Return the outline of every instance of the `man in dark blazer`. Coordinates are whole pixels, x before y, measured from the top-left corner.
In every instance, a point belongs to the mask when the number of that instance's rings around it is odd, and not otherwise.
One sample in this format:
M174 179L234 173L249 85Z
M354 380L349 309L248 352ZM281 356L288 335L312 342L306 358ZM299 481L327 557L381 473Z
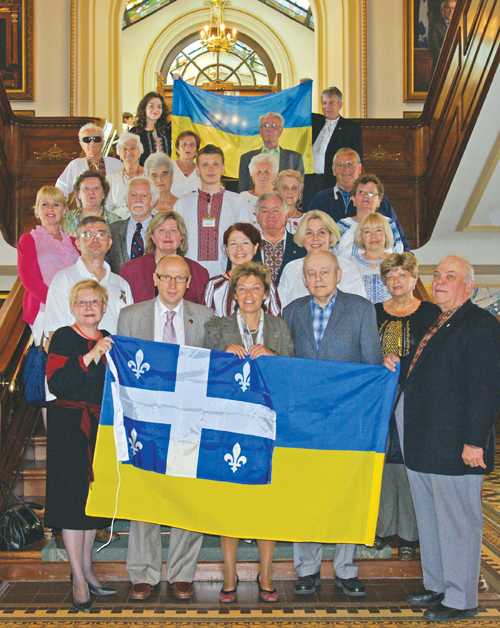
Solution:
M277 113L269 112L259 118L259 129L263 142L263 147L259 150L250 151L242 155L240 159L238 186L238 192L250 190L254 189L254 184L249 172L249 165L252 158L259 153L269 153L274 155L277 159L279 163L279 171L290 169L299 171L304 176L304 167L302 155L295 151L282 148L279 144L279 139L282 134L284 126L284 119L282 115Z
M110 265L112 272L119 274L122 265L144 254L146 246L145 237L148 225L151 220L153 208L158 199L158 192L154 184L144 177L136 177L130 180L127 195L127 203L131 216L127 219L117 221L109 225L113 242L106 259Z
M492 472L494 465L494 424L500 409L500 324L493 315L473 304L470 299L474 283L474 271L466 260L457 256L448 256L441 261L434 272L432 294L442 314L409 356L407 372L401 375L402 391L396 410L396 418L418 525L424 591L407 595L407 602L427 608L423 618L432 621L451 621L478 614L478 585L483 524L481 498L483 474ZM385 363L390 369L398 360L393 356L386 356Z
M154 276L154 281L158 291L158 297L123 309L118 322L118 334L145 340L170 342L197 347L203 347L204 337L204 325L213 315L213 309L186 301L182 298L190 283L189 266L181 256L173 255L162 258L158 264ZM143 522L131 521L127 558L127 570L132 582L130 597L137 600L144 600L150 596L152 588L160 581L162 565L161 534L160 525ZM189 599L194 593L193 585L194 575L203 538L201 534L175 528L171 528L167 562L167 580L172 586L172 594L179 599ZM169 315L174 312L173 317L169 324ZM173 327L174 337L170 336Z
M434 73L435 69L451 18L452 18L456 4L456 0L442 0L440 8L440 13L434 16L434 18L429 27L429 40L428 38L429 50L433 58L432 67L432 74Z
M297 299L284 308L283 317L289 324L294 344L296 357L370 364L382 364L382 354L376 321L375 309L372 303L362 297L341 292L337 287L342 275L336 255L328 251L317 251L304 258L303 280L311 295ZM299 594L312 594L320 582L320 572L322 552L322 545L318 543L294 543L294 565L299 577L295 584L295 592ZM357 578L358 568L353 562L356 544L338 544L334 561L335 585L351 596L364 596L366 592L364 584Z
M322 190L336 186L336 179L331 168L334 156L340 148L351 148L356 151L362 161L363 155L363 144L361 128L359 124L351 120L343 118L340 114L343 104L342 93L337 87L331 87L321 92L321 100L323 115L312 113L313 166L314 173L305 175L305 181L303 201L303 207L307 208L316 194Z
M284 268L288 262L304 257L306 253L305 249L296 245L292 236L286 229L286 201L278 192L270 192L260 196L255 207L257 221L261 229L262 243L252 261L264 263L271 272L272 278L277 287Z

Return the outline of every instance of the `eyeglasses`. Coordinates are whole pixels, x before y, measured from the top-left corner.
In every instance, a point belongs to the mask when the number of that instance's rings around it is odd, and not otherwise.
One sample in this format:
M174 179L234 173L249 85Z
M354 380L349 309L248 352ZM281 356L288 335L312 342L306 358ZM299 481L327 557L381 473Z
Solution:
M103 141L101 137L99 136L85 136L87 137L83 137L81 141L87 144L90 144L92 140L95 143L100 143Z
M99 306L103 302L102 299L98 299L97 298L90 300L78 299L73 303L78 307L85 307L89 306L93 308L95 308Z
M272 123L261 124L260 128L273 129L273 130L282 128L280 124Z
M196 148L196 143L190 142L192 143L188 143L183 141L184 142L180 142L179 146L183 148Z
M347 161L349 162L336 163L335 166L336 169L342 169L349 168L349 169L353 168L358 165L359 162L355 162Z
M156 275L160 281L165 282L169 282L173 280L177 283L185 283L188 281L189 277L180 276L174 277L167 275L161 275L157 273L156 274Z
M92 240L95 238L99 240L104 239L109 237L109 235L107 231L100 230L98 231L94 231L88 230L81 233L80 236L88 240Z
M362 196L366 196L370 198L374 197L379 195L378 192L360 190L356 192L356 195Z

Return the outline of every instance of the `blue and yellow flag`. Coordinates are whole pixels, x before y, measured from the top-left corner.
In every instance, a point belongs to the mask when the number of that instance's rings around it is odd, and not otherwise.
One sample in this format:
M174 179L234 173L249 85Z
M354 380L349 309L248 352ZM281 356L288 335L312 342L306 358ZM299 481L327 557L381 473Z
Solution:
M191 130L196 132L201 138L202 145L213 144L222 148L225 156L225 175L238 179L240 156L250 151L261 149L263 144L259 131L259 117L270 112L280 113L284 117L285 125L279 143L280 147L298 152L302 155L306 174L313 172L311 116L312 102L312 81L308 81L292 88L264 96L240 97L220 95L190 85L178 78L174 83L172 113L172 138L176 138L180 132Z
M113 517L117 501L117 517L152 522L223 536L299 541L373 543L375 532L388 428L398 376L381 366L276 357L242 360L232 354L115 336L108 366L94 464L95 480L89 492L87 514Z

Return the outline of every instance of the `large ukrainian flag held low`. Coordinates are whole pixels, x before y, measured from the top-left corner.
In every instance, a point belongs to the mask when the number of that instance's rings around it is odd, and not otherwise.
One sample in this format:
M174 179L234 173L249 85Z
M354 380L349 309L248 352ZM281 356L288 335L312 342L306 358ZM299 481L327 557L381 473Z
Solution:
M88 495L87 514L113 517L116 500L118 518L149 521L206 533L243 538L264 538L297 541L372 543L374 539L389 420L398 377L386 367L294 358L264 357L254 361L240 359L231 354L115 336L108 367L94 463L95 480Z
M281 147L299 152L302 155L306 174L313 172L312 153L311 109L312 105L312 80L292 88L264 96L242 97L219 95L190 85L179 78L174 83L172 113L172 137L176 138L180 132L189 130L194 131L201 137L202 144L214 144L222 148L225 156L225 172L228 177L238 178L240 156L245 153L262 148L262 139L259 133L259 117L269 112L281 113L285 120L285 126L279 141Z

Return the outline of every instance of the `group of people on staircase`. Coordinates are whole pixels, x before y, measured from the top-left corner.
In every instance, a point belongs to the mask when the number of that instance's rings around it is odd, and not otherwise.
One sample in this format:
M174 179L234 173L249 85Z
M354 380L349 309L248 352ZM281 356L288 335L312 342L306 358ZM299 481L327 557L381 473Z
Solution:
M74 607L89 612L92 595L113 595L115 590L100 583L91 566L96 531L106 527L110 520L85 515L85 503L94 474L93 460L107 355L115 335L222 350L240 357L280 356L386 365L391 370L401 361L397 408L391 424L374 549L379 551L399 537L399 559L413 560L419 538L425 591L407 596L410 602L428 608L425 617L438 622L476 614L482 522L480 496L482 475L493 468L494 422L500 408L500 323L472 303L473 269L465 259L451 254L438 263L431 286L435 305L414 296L419 266L379 177L362 171L362 136L359 124L341 117L342 93L335 87L322 92L323 117L313 113L313 173L305 173L302 155L278 146L285 122L281 114L269 112L259 120L263 149L241 155L238 194L221 186L226 161L222 149L212 144L202 145L196 132L183 132L174 140L178 159L171 160L172 141L164 97L152 91L140 101L135 126L121 136L116 147L120 160L103 156L103 130L89 122L78 135L85 157L70 162L55 185L40 188L34 207L39 226L21 237L18 247L18 272L25 289L24 320L31 325L36 344L47 344L47 499L45 525L61 529L71 567ZM130 522L127 568L132 584L130 599L145 600L162 577L161 526L145 522ZM196 532L171 528L166 575L176 599L193 597L195 572L203 537ZM295 593L310 594L320 585L321 544L294 543ZM335 585L349 596L364 596L367 588L358 577L354 544L338 544L334 561ZM222 604L236 601L238 584L236 561L238 538L221 537L225 576L219 597ZM267 604L279 600L271 572L275 541L260 539L259 598ZM77 208L69 211L69 192L73 193Z

